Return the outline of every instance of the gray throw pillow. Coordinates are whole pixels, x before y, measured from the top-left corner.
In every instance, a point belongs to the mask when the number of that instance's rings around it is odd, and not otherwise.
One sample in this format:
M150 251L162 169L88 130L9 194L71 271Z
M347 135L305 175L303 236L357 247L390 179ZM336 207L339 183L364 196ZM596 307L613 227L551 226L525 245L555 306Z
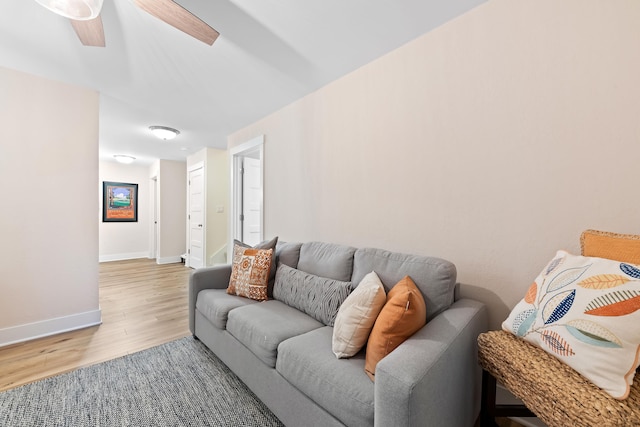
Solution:
M354 288L352 283L320 277L290 267L280 263L277 269L273 293L273 298L301 311L328 326L333 326L340 306Z

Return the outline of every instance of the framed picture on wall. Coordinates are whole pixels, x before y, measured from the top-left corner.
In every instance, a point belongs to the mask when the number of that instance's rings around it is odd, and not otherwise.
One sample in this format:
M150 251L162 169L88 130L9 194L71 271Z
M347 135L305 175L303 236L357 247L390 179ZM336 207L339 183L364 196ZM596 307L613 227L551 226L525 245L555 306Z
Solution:
M103 181L103 209L102 222L137 222L138 198L138 184Z

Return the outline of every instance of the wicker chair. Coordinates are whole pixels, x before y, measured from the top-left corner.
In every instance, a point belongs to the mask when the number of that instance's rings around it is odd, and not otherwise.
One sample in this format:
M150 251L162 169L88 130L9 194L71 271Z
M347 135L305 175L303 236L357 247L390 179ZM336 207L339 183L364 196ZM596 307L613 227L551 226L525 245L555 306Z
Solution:
M536 416L550 427L586 427L590 426L605 427L613 426L620 427L640 426L640 385L638 380L635 381L628 398L624 400L616 400L587 380L571 368L544 351L504 331L491 331L480 335L478 339L479 361L483 369L482 400L480 420L480 427L496 426L494 419L498 417L521 416L519 417ZM523 401L525 405L496 405L495 399L496 389L496 380L505 386L510 392Z
M613 398L565 364L542 350L504 331L492 331L478 335L479 361L483 369L482 396L480 420L480 427L496 427L495 417L525 417L536 416L550 427L602 427L617 426L621 427L640 426L640 378L636 378L627 399L619 400ZM620 241L626 241L623 250L633 249L631 256L639 256L638 248L639 236L623 235L587 230L581 236L582 255L615 259L616 254L620 253ZM496 380L524 403L524 405L496 405ZM585 250L585 242L597 242L597 248ZM608 239L603 244L593 239Z

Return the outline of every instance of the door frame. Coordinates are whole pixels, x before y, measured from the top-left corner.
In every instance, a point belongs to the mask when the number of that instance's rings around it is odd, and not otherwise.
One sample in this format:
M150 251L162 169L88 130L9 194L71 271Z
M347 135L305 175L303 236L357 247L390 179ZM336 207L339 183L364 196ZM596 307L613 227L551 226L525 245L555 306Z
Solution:
M264 240L264 135L260 135L235 147L230 148L230 169L231 175L230 179L231 187L231 205L229 222L230 226L229 243L227 253L227 262L231 260L234 239L242 240L242 223L240 220L240 214L242 211L242 162L244 157L255 157L256 153L259 157L260 165L260 241Z
M155 175L150 178L151 185L150 198L151 207L150 214L150 254L149 258L157 260L159 251L159 215L158 176Z
M190 260L191 235L190 216L191 211L190 184L190 173L201 168L203 172L203 192L205 199L203 202L203 248L202 246L203 254L203 266L207 266L206 238L207 216L206 183L205 176L206 172L204 160L191 165L187 167L187 173L187 232L186 236L187 240L186 245L187 250L185 262L185 266L191 267Z

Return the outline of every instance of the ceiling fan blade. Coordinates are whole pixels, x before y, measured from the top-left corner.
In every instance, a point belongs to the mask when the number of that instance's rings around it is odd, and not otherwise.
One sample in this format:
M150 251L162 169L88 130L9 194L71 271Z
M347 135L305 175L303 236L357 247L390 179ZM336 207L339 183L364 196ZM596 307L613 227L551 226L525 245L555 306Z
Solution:
M71 24L83 45L88 46L105 47L105 37L101 17L99 14L96 18L89 20L74 20L70 19Z
M211 46L220 34L217 31L177 3L171 0L135 0L136 5L145 11L168 24L201 41Z

